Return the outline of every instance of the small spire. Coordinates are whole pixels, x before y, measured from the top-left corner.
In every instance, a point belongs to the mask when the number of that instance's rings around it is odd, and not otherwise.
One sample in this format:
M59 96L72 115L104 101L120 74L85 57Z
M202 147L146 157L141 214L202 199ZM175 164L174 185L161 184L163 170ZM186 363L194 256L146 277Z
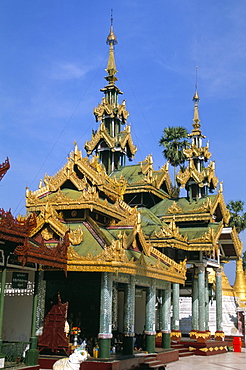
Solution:
M115 81L117 81L117 79L115 76L116 72L117 73L115 60L114 53L114 44L115 46L118 42L113 30L113 18L112 14L113 10L111 8L111 20L110 31L106 41L106 43L110 46L109 51L109 55L108 62L106 70L107 73L108 71L108 76L104 78L111 84L114 84Z
M195 93L193 97L194 107L194 114L193 123L194 121L193 127L195 128L199 128L200 126L199 121L200 123L199 114L199 110L198 105L200 100L197 89L196 89ZM195 127L194 125L195 123Z
M197 86L197 71L198 67L196 65L196 78L195 91L192 101L193 99L194 105L194 114L192 126L193 126L192 135L200 135L201 133L200 127L201 127L200 123L199 114L199 107L198 107L200 99L199 96Z

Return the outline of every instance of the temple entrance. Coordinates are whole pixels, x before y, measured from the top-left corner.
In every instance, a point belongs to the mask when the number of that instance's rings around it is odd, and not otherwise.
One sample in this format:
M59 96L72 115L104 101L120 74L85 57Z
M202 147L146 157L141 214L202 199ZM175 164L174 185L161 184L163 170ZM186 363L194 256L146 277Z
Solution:
M58 271L54 272L45 272L45 279L47 283L46 289L45 310L45 316L54 304L57 304L58 294L59 292L60 294L62 302L68 302L68 311L67 320L71 331L72 327L79 327L81 331L80 336L83 341L83 338L97 337L99 330L100 304L100 286L101 282L100 273L74 272L68 272L66 277L64 273L65 272Z
M140 287L136 286L135 295L135 318L134 329L136 334L142 334L144 330L145 324L145 319L146 297L146 290L142 287ZM123 330L124 312L124 284L120 284L119 288L118 289L118 331L122 333L123 333L124 329Z

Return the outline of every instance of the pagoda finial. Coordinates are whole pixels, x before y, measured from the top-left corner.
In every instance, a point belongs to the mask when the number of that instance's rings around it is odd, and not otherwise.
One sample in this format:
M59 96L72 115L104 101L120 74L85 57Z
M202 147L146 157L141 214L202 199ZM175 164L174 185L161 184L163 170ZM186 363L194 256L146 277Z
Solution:
M198 67L196 65L196 77L195 92L193 97L194 107L194 111L193 124L192 122L193 129L191 135L200 135L201 133L200 127L201 127L200 123L199 114L199 109L198 107L200 99L198 94L197 83L197 71Z
M113 29L113 17L112 15L113 9L111 9L111 20L110 31L106 41L106 43L110 46L109 51L109 55L108 62L106 70L108 72L108 76L104 78L111 84L114 84L115 81L117 81L117 79L115 76L116 72L117 73L115 60L114 53L114 45L118 43L115 35Z

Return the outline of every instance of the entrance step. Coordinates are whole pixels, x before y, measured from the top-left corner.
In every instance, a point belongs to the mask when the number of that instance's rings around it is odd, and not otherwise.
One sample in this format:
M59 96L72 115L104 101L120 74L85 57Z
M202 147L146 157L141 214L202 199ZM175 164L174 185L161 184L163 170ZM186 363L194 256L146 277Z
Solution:
M150 356L146 356L144 363L140 364L140 369L143 370L153 369L158 370L165 370L166 366L167 365L163 363L156 358L156 355L152 355Z
M172 343L171 346L171 348L173 348L179 351L179 357L184 357L193 356L194 354L195 349L190 350L189 347L185 346L180 343Z

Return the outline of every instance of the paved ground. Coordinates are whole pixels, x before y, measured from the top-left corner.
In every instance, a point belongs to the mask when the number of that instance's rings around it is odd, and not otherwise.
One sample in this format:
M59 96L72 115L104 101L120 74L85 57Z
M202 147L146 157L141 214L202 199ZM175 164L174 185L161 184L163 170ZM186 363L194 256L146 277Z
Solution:
M221 354L212 356L193 356L180 358L177 362L167 365L167 370L190 370L194 369L199 370L229 370L233 369L234 370L246 370L246 351L244 347L240 353L234 352L229 352L225 354Z

